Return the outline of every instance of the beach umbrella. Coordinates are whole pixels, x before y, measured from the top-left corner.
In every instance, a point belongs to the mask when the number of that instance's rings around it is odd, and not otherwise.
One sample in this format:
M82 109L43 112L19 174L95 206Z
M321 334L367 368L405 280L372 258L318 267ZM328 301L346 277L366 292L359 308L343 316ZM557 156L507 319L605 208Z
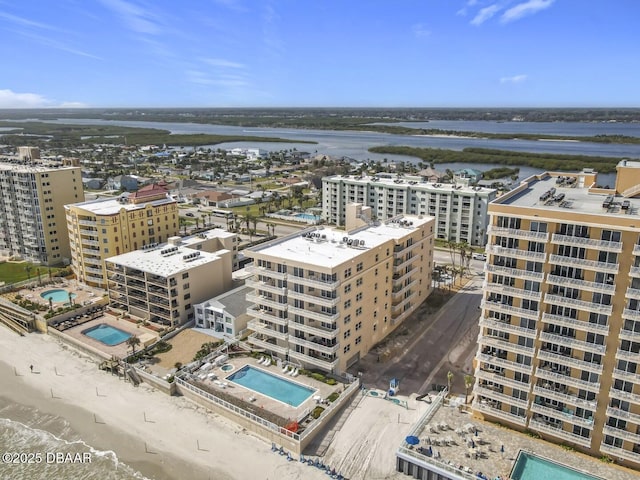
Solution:
M502 453L506 452L505 451L504 445L501 445L501 447L500 452Z
M420 441L418 437L414 436L407 436L405 440L407 444L411 445L415 445L419 444Z

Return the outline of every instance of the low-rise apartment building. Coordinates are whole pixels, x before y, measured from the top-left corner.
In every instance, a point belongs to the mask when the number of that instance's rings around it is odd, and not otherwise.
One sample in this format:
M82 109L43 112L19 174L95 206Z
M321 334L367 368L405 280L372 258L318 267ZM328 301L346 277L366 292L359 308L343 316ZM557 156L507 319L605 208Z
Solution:
M18 257L36 263L49 266L53 265L68 264L71 258L71 252L65 218L64 204L84 201L84 194L80 168L68 166L43 166L28 160L21 163L7 162L0 162L0 250L0 254L9 257Z
M247 286L243 285L210 299L202 303L195 305L195 326L209 330L213 336L222 339L226 338L229 339L237 338L247 327L247 323L249 319L247 312L252 303L247 300L247 295L252 289Z
M347 232L331 228L313 228L245 250L245 254L254 261L248 268L254 276L245 284L255 290L246 297L253 303L248 313L253 317L248 326L254 332L247 341L283 360L311 369L337 373L343 372L399 326L424 301L431 291L431 284L434 218L418 216L399 216L384 222L375 222Z
M634 468L640 468L640 200L632 196L640 192L640 162L623 162L619 164L616 188L609 190L595 188L595 174L589 171L573 174L544 174L527 178L520 186L491 203L489 207L490 221L483 303L476 365L473 409L475 413L520 430L531 430L549 441L566 444L596 456L606 456Z
M224 248L214 252L209 252L202 249L202 239L197 236L183 240L179 237L172 237L166 244L150 245L139 250L108 258L105 261L108 280L107 288L111 306L124 310L137 317L165 326L176 326L194 319L194 305L224 292L232 288L232 267L233 251Z
M434 183L425 181L419 176L388 174L379 174L374 176L337 175L323 178L323 217L328 223L340 226L345 223L345 206L351 203L359 203L372 207L375 219L385 220L401 214L418 215L427 215L435 218L434 232L435 238L484 247L486 240L486 230L488 223L487 207L490 201L496 198L496 189L469 186L461 184Z
M180 228L177 202L169 196L166 189L162 186L154 184L142 188L136 192L116 198L101 199L65 205L68 234L71 250L71 266L78 280L88 285L101 288L106 288L107 281L104 268L104 262L106 258L137 250L145 246L165 242L169 238L178 234Z

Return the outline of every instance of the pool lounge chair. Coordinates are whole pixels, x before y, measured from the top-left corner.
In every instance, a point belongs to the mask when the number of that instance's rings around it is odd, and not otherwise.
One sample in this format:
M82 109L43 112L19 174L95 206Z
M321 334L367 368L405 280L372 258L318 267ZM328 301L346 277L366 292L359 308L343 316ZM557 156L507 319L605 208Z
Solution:
M291 374L292 377L294 377L298 376L299 372L299 369L297 368L295 368L293 372Z
M288 374L289 372L290 367L289 365L285 365L282 369L282 373L284 374Z
M264 363L263 361L263 365L268 366L270 366L272 362L271 358L270 357L266 357Z
M264 361L265 357L263 356L261 356L259 360L256 362L260 364Z

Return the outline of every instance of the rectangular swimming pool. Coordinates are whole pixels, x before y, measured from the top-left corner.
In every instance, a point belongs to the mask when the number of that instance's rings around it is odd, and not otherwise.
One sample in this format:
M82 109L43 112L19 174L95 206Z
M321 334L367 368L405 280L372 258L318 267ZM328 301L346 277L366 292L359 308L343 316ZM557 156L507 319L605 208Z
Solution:
M286 404L297 407L310 397L316 390L288 380L279 376L271 374L260 369L254 368L249 364L225 378L228 380L249 389L272 398Z
M133 335L104 323L83 331L82 332L83 334L100 342L108 346L114 346L124 342L129 339Z
M603 480L597 477L587 474L574 469L568 466L545 459L532 454L521 451L518 456L511 474L512 480L538 480L542 479L565 480Z

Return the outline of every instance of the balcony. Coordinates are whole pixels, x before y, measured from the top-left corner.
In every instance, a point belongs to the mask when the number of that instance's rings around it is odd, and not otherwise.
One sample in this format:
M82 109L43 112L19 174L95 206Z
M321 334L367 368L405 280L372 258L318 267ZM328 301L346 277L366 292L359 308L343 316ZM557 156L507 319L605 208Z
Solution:
M630 269L630 275L631 277L640 278L640 266L632 266Z
M474 400L473 405L473 409L481 412L486 415L496 417L518 425L525 426L527 422L527 418L518 416L510 413L510 412L495 408L494 408L487 404Z
M576 348L587 352L599 354L604 354L606 349L606 345L599 345L556 334L545 332L540 332L540 341L549 342L562 346L569 346L572 348Z
M250 335L247 339L248 343L253 345L264 349L270 351L275 352L283 356L287 355L288 349L286 348L269 342L263 339L258 338L259 334L255 333Z
M530 387L529 383L524 383L497 373L491 371L478 369L475 373L476 378L517 389L528 391Z
M619 264L601 262L553 254L549 258L549 263L556 265L574 267L609 273L618 273L619 268Z
M640 320L640 311L626 308L623 311L622 316L624 319L635 320Z
M338 359L331 361L324 360L319 358L293 351L289 350L289 357L300 361L306 364L310 364L318 367L328 372L334 371L332 370L337 367L338 363Z
M581 237L563 235L559 234L553 234L551 242L552 244L572 245L603 251L622 253L622 243Z
M633 255L640 255L640 245L634 245L633 251Z
M612 387L610 391L610 396L619 399L634 403L640 406L640 395L625 391L617 389Z
M640 342L640 332L631 331L631 330L622 329L619 335L620 339L625 340L627 340L636 342Z
M520 249L503 247L496 245L488 245L486 251L491 254L503 256L511 258L515 258L532 261L541 262L545 261L546 254L543 252L538 252L528 251Z
M628 298L633 299L640 300L640 289L628 287L625 293L625 297Z
M545 296L545 303L551 303L557 305L564 306L590 312L611 315L612 310L612 306L594 303L577 299L574 299L547 293Z
M404 268L412 264L416 261L420 259L420 255L415 255L397 264L394 261L393 269L394 267L394 271L400 271L404 270Z
M606 335L609 333L609 326L592 323L558 315L547 313L543 313L542 318L542 322L544 323L567 327L589 332Z
M554 418L590 429L593 429L593 419L588 419L569 413L568 409L564 410L561 410L536 403L532 403L531 408L532 412L547 416L550 416Z
M247 272L254 274L259 274L267 277L276 279L281 280L285 280L288 274L268 269L265 267L259 267L252 264L245 267Z
M279 325L284 326L288 325L288 319L279 317L265 310L261 310L256 308L247 308L247 313L253 317L273 323Z
M246 296L246 300L260 306L268 306L282 311L286 311L288 306L287 303L282 303L274 300L262 295L248 294Z
M333 314L325 313L319 310L303 309L296 307L290 305L288 309L289 313L293 315L299 315L308 318L323 322L329 323L333 323L337 321L340 315L337 313Z
M166 289L167 283L167 279L163 277L148 274L147 278L147 282L160 286Z
M529 423L529 428L536 431L549 434L555 437L564 439L571 443L580 445L586 448L590 448L591 444L591 438L586 438L547 424L542 421L532 419Z
M507 332L526 337L535 339L537 335L537 331L534 329L530 329L522 327L494 319L490 318L482 318L479 323L480 326L494 329Z
M511 405L515 405L521 408L526 409L528 406L528 401L519 399L493 390L489 388L484 387L477 385L474 389L474 393L478 395L504 403Z
M319 305L327 307L333 307L337 305L340 301L340 297L333 298L329 298L312 295L296 292L292 290L288 290L288 296L293 299L297 299L312 304Z
M336 338L339 332L339 328L332 329L300 323L294 321L290 321L288 325L290 329L298 330L309 334L331 339Z
M561 365L573 367L588 371L594 373L601 374L603 370L603 366L602 365L584 361L570 356L566 356L547 350L540 349L538 352L538 359L545 360Z
M640 454L620 447L616 447L612 445L608 445L603 442L600 446L600 452L605 453L613 457L617 458L621 458L635 463L640 464Z
M319 343L307 340L291 335L288 337L289 344L294 344L302 346L309 349L324 353L329 355L333 354L337 352L339 348L339 343L331 346L326 346ZM295 328L295 325L292 327Z
M487 272L509 276L522 279L528 279L532 280L541 281L544 279L544 273L525 270L521 269L489 264L485 262L484 269Z
M83 238L82 237L80 241L82 245L100 246L100 244L98 241L90 240Z
M78 220L78 224L80 225L94 227L96 226L96 222L95 221L87 220Z
M103 269L99 268L87 267L85 265L85 272L89 272L97 276L98 276L102 277L104 273Z
M512 287L497 283L486 283L484 286L484 290L489 292L508 295L520 298L523 298L540 301L542 296L542 292L538 292Z
M620 429L607 425L605 425L603 429L604 434L623 439L634 443L635 444L640 444L640 435L634 433L629 431Z
M478 354L476 358L480 361L492 365L502 367L509 370L527 374L531 374L533 370L533 366L514 362L495 356L481 353L482 354Z
M624 350L619 349L616 351L615 358L618 360L625 360L633 362L637 362L640 358L640 353Z
M546 379L550 381L565 385L583 389L596 393L599 393L600 387L600 382L591 382L572 377L538 367L535 372L534 375L538 378Z
M323 289L328 290L334 290L339 287L341 281L328 281L322 280L321 276L316 276L300 277L291 275L287 277L290 283L299 284L315 288Z
M253 331L264 335L274 337L283 340L288 340L288 333L283 333L278 331L274 329L274 324L270 324L264 323L254 319L249 321L247 325L249 329Z
M533 391L535 395L570 404L579 407L595 411L597 407L597 402L579 398L575 395L567 394L550 388L546 388L535 385Z
M613 372L613 376L620 379L630 381L637 384L640 383L640 375L635 373L629 372L615 368Z
M254 289L273 293L277 295L282 295L286 296L287 289L283 287L278 287L269 283L262 281L250 280L246 280L245 285L249 287Z
M615 285L612 285L604 283L598 283L592 282L549 274L547 277L547 282L559 286L576 288L593 292L613 294L615 293Z
M155 304L158 305L169 308L169 301L166 299L161 298L153 295L149 295L149 303Z
M539 311L530 310L516 307L506 304L484 300L481 304L482 308L496 312L508 314L517 316L522 318L526 318L534 320L538 320L539 315Z
M633 423L640 426L640 415L636 414L613 407L609 406L606 411L607 415L625 420Z
M510 238L514 238L526 240L530 240L540 242L548 242L549 234L545 232L538 232L528 231L516 229L512 229L490 225L488 229L487 233L492 236L502 236Z
M494 347L500 349L522 354L533 357L534 353L534 347L526 347L515 343L511 343L507 340L498 337L488 336L483 336L480 341L482 346L489 346Z

